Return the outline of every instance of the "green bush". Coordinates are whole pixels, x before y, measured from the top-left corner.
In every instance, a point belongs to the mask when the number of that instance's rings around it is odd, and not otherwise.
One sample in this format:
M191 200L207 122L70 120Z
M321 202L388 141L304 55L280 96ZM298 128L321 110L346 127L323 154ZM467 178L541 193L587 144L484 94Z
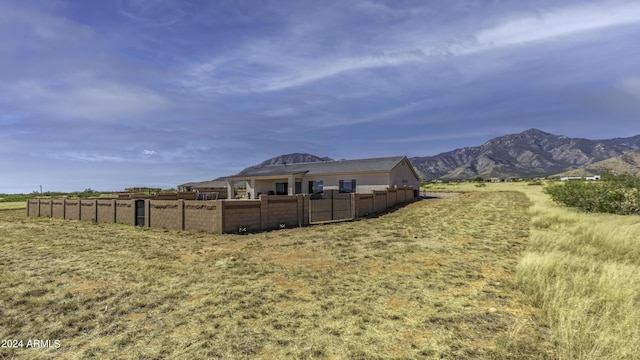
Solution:
M564 183L556 184L546 187L545 192L550 195L555 202L561 203L567 206L579 208L588 212L597 212L621 214L640 214L640 178L627 174L615 175L607 171L604 171L600 181L587 181L571 180Z

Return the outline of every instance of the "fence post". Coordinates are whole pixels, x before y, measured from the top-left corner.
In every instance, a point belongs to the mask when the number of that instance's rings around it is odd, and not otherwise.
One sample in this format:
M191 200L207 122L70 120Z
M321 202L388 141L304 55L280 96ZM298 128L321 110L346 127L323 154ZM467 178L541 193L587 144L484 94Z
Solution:
M296 197L297 202L296 211L298 226L299 227L303 226L304 208L304 195L302 194L297 194Z
M259 199L260 201L260 230L266 230L268 226L268 221L269 221L268 217L269 213L269 196L267 195L261 195Z
M149 199L144 199L145 209L145 227L151 227L150 223L151 215L151 200ZM134 203L135 205L135 201L134 199Z
M224 211L225 200L216 200L216 204L217 208L215 221L217 230L217 233L221 233L220 234L224 233L224 225L225 227L224 220L225 220Z
M116 224L116 199L112 199L112 209L113 207L112 216L112 223Z
M355 193L351 193L351 218L354 219L356 218L356 202L357 202Z
M181 204L179 205L180 209L181 217L181 230L185 230L185 204L184 199L180 199Z

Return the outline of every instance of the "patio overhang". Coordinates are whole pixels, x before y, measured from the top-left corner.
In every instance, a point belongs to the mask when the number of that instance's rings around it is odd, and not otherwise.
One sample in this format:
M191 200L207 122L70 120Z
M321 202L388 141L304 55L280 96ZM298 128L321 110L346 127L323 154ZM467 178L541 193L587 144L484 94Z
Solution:
M256 181L283 180L287 180L287 191L288 195L295 195L295 179L304 176L308 171L304 171L302 172L288 173L265 175L252 175L228 177L226 180L227 182L227 188L231 199L235 194L234 188L233 184L240 181L246 181L250 188L255 188Z

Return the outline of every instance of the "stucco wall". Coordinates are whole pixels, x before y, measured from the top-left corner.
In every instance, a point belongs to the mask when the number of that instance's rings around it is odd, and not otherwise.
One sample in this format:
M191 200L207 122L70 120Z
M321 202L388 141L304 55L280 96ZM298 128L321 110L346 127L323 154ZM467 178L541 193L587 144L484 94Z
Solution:
M111 199L106 200L97 200L97 221L101 223L112 223L116 222L115 218L116 212L115 201L117 200Z
M361 217L366 216L374 212L374 208L373 204L374 196L373 194L356 194L355 197L356 201L355 202L356 208L355 213L356 217Z
M402 161L390 172L390 185L393 186L403 187L406 186L411 186L415 189L419 189L420 183L419 179L415 175L411 170L406 162L407 161Z
M155 227L176 230L181 230L183 227L183 219L182 214L183 200L178 200L174 201L170 200L147 200L149 203L149 213L145 215L149 218L148 222L150 227Z
M261 200L223 200L223 223L222 232L228 233L251 232L260 231L261 207Z
M65 219L74 220L79 220L80 218L80 200L78 199L67 199L65 202Z
M78 219L108 223L123 223L132 225L136 224L135 201L144 201L145 217L145 226L164 228L175 230L204 231L216 233L242 233L306 225L310 223L310 194L301 194L294 196L282 195L264 196L258 200L226 200L206 201L184 200L170 200L98 199L81 200L77 199L52 200L27 200L27 216L50 216L68 219ZM351 203L333 203L330 208L334 215L325 220L329 221L332 219L358 217L384 210L404 200L412 199L413 189L395 188L366 194L334 194L351 198Z
M299 208L298 197L296 196L263 196L261 199L261 229L274 229L282 227L288 227L297 226L299 221L298 213L303 210Z
M27 215L29 216L33 216L35 217L40 216L39 204L39 200L27 200Z
M81 210L81 215L80 219L84 220L95 221L97 220L96 204L96 200L80 200Z
M116 222L119 223L127 224L131 225L135 225L135 209L134 200L123 200L117 199L115 204L116 208Z
M52 217L55 218L64 219L65 217L65 206L64 204L65 200L63 199L57 199L52 201Z
M40 215L38 216L45 217L52 217L52 200L40 200Z
M200 201L186 200L184 203L184 230L191 231L220 232L221 223L221 217L217 216L221 213L218 210L220 206L220 201Z

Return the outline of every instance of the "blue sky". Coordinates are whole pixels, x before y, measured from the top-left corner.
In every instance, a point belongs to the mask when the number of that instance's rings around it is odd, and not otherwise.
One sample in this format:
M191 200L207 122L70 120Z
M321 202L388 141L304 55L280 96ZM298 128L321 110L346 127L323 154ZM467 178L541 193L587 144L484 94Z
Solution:
M640 135L640 2L619 0L587 1L512 0L411 1L391 0L254 1L128 0L24 1L0 0L0 193L43 191L118 190L132 186L174 187L183 182L207 180L231 174L275 155L297 152L347 159L397 155L428 156L466 146L477 146L494 137L535 127L554 134L595 139Z

